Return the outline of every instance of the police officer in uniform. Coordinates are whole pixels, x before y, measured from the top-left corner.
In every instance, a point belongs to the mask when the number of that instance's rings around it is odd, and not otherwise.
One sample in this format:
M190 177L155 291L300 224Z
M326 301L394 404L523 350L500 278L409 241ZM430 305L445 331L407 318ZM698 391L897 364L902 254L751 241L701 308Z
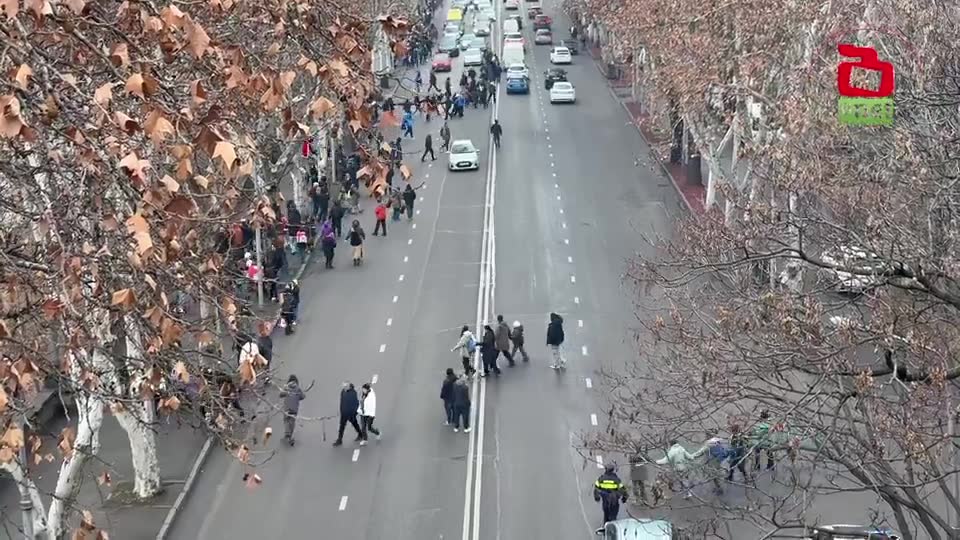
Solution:
M606 465L604 473L597 478L594 487L594 497L595 501L600 502L604 513L604 523L615 521L618 517L620 502L626 502L628 497L628 492L615 471L616 467L613 463Z

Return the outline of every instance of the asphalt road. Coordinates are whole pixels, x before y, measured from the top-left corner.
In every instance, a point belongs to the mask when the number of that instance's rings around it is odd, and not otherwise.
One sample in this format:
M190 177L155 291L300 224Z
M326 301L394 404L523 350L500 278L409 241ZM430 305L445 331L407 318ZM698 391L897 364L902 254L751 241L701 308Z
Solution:
M482 149L480 171L447 173L445 155L434 163L420 164L418 155L408 157L415 181L427 180L413 222L391 223L388 238L368 237L366 263L353 269L345 242L339 244L333 271L313 266L303 280L301 323L297 335L276 339L280 371L317 383L303 404L295 449L272 443L272 451L254 453L264 484L250 491L242 483L243 468L230 456L215 452L169 537L251 539L271 538L466 539L589 538L601 517L588 489L597 474L596 456L579 456L578 438L602 422L599 388L588 384L603 364L615 365L636 357L627 338L632 315L630 294L622 289L620 277L642 234L667 231L680 210L677 194L656 169L634 165L643 144L586 53L567 68L578 93L577 105L550 106L542 80L550 47L533 47L530 25L525 25L532 82L529 96L500 96L497 109L469 109L465 119L450 121L454 139L469 138ZM531 362L504 369L504 376L474 383L474 431L469 435L444 428L439 389L444 369L459 366L457 356L450 352L462 324L474 325L485 294L492 302L481 316L491 319L498 313L525 323ZM331 448L336 423L309 420L336 413L340 384L347 379L358 385L375 379L383 440L359 449L348 429L343 448ZM551 371L544 342L547 316L553 310L566 318L568 371ZM494 110L504 126L503 146L490 164L487 129ZM425 124L421 119L415 127L416 139L404 141L407 152L422 146ZM557 18L557 37L566 37L557 2L545 2L546 12ZM485 228L496 231L493 251L482 261ZM374 227L370 201L361 219L369 235ZM486 192L496 188L489 222L485 218ZM462 59L456 59L453 80L458 78ZM429 126L438 142L439 121ZM274 433L282 433L279 419L273 419Z

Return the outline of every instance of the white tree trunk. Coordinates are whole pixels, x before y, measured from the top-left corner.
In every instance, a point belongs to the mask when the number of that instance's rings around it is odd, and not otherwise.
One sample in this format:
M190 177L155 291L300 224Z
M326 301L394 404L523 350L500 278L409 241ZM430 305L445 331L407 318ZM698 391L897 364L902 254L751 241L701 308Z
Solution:
M33 508L32 516L34 536L35 539L41 539L46 536L47 524L44 510L45 505L38 489L36 485L28 475L18 460L14 459L7 463L0 464L0 469L5 470L9 473L16 484L21 495L27 495L32 502Z
M153 497L160 493L162 486L157 450L157 441L156 434L153 428L155 424L155 414L153 401L146 400L134 407L128 406L125 410L115 413L115 417L128 436L131 451L134 474L134 484L133 491L138 498L145 499Z
M49 523L48 536L51 540L56 540L66 535L68 513L80 487L84 467L91 457L96 455L100 450L99 432L103 422L105 402L99 395L86 395L79 393L75 398L78 420L76 436L71 455L63 461L57 482L47 515L47 522ZM108 365L109 361L100 350L94 350L93 355L95 365Z

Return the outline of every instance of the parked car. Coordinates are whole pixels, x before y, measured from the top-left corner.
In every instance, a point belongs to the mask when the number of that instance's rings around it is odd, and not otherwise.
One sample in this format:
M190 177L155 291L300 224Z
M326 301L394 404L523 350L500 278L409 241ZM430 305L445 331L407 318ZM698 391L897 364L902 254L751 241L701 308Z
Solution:
M843 293L860 294L881 284L881 275L884 271L886 264L877 255L862 247L846 245L842 245L835 248L825 250L821 257L822 261L830 265L841 267L856 271L858 273L830 269L824 270L830 277L837 291Z
M571 55L578 55L578 49L579 45L576 39L565 39L560 41L560 45L567 48Z
M461 50L465 50L471 47L473 42L477 37L474 33L468 33L462 35L459 41L459 45Z
M539 15L542 14L542 8L539 6L533 6L528 8L527 13L527 18L533 20Z
M679 532L668 521L649 519L637 519L630 518L607 522L602 528L595 530L596 537L601 540L680 540Z
M846 525L839 524L835 525L827 525L814 528L812 535L808 537L808 540L899 540L900 537L894 533L892 529L885 527L876 527L853 525Z
M575 89L571 83L566 81L559 81L554 83L549 91L550 104L559 103L575 103L576 99Z
M483 65L483 53L480 49L476 48L470 48L463 52L463 66L479 66Z
M458 41L456 37L448 34L442 37L438 45L438 51L445 53L452 57L458 57L460 51Z
M533 28L536 29L544 28L549 29L552 27L552 18L547 15L541 13L537 15L534 19Z
M536 45L548 45L552 44L552 32L548 29L542 28L537 30L536 31L535 37L534 41Z
M512 76L508 75L506 81L506 94L529 94L529 80L525 77L517 75Z
M450 72L452 69L452 59L447 53L438 53L434 55L431 66L433 71L438 72Z
M523 25L523 17L519 14L512 14L507 17L507 20L514 20L517 24L517 31L522 31Z
M486 38L485 38L478 35L468 44L468 48L476 48L482 51L486 51L488 48L488 43Z
M474 33L478 36L489 36L491 31L489 22L481 20L475 23L474 29Z
M497 21L496 10L492 9L481 9L480 13L480 17L485 18L489 21Z
M520 1L518 0L505 0L504 4L504 8L507 10L518 10L520 6Z
M550 62L553 64L572 64L572 58L569 49L565 47L559 46L561 47L554 47L550 54Z
M550 90L554 83L560 81L567 81L567 73L565 70L557 68L552 68L545 71L544 76L544 82L546 90Z
M448 167L451 170L474 170L479 169L479 152L470 139L454 140L450 148Z

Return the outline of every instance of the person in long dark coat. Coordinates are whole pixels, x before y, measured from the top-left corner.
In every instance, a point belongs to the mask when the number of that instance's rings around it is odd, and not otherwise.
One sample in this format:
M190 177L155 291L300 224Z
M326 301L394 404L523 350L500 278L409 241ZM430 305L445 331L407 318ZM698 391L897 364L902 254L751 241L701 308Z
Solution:
M490 325L485 325L483 337L481 341L481 357L484 369L483 376L488 376L491 370L498 376L501 372L497 364L497 360L498 352L496 346L496 339L495 334Z

